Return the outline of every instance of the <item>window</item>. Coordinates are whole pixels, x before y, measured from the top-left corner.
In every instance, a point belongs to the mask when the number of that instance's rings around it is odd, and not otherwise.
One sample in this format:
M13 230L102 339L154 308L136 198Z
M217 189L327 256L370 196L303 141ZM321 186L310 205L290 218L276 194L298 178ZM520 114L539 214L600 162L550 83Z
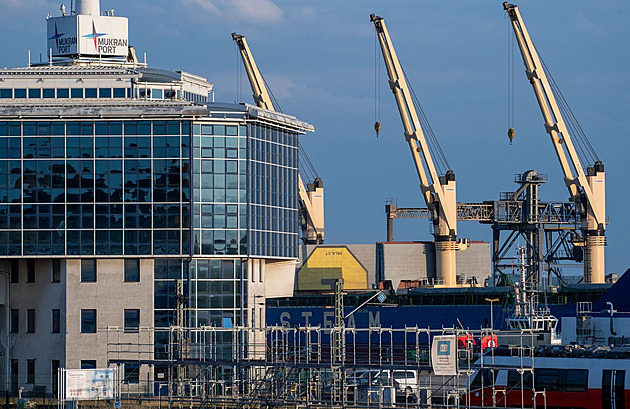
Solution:
M71 90L71 97L74 98L83 98L83 89L79 88L74 88L72 89Z
M45 88L47 89L43 89L43 98L49 99L54 98L55 98L55 89L53 88Z
M573 369L571 370L566 370L566 383L565 390L568 392L588 392L588 381L589 371L586 369Z
M52 324L51 333L60 333L60 309L53 309L52 312Z
M488 387L493 385L496 378L494 371L489 369L481 369L476 375L471 384L470 391Z
M124 332L138 332L140 317L140 309L124 309Z
M28 93L29 98L33 98L37 99L41 98L41 89L30 89L29 88Z
M111 98L112 93L111 88L100 88L99 91L99 98Z
M0 98L7 99L13 98L12 97L12 89L0 89Z
M52 262L52 271L51 282L54 283L59 283L60 281L61 260L57 259L53 259Z
M35 382L35 361L34 359L30 359L28 360L27 361L27 383L32 384L36 383Z
M95 88L86 88L85 91L85 98L97 98L97 89Z
M114 98L125 98L126 96L126 89L124 88L114 88L113 90L113 94Z
M51 363L51 377L53 381L52 384L53 397L57 397L58 391L58 377L60 365L60 360L52 360Z
M81 333L96 333L96 327L97 323L96 310L94 309L81 309Z
M124 363L124 377L123 382L130 384L139 384L139 373L140 365L136 363Z
M96 260L81 260L81 282L97 282L97 277Z
M10 332L13 333L18 333L19 331L19 310L17 309L11 309Z
M63 89L57 89L57 97L58 99L62 99L69 98L70 94L69 93L69 89L65 88L61 88Z
M19 283L19 260L11 260L10 283Z
M124 280L126 282L140 282L140 274L139 259L125 259L125 263Z
M564 373L565 377L562 377L562 370L558 369L538 368L540 369L535 369L534 376L535 388L540 390L544 389L548 391L562 391L562 384L566 378L566 372Z
M15 89L14 92L14 98L18 99L22 99L26 98L26 89Z
M27 260L27 277L26 282L29 283L34 283L35 281L35 260L30 259L32 260Z
M27 312L27 328L26 332L29 333L34 333L35 331L35 310L33 309L28 309Z
M509 389L521 389L521 385L524 390L530 390L533 388L532 379L532 372L523 372L522 375L516 370L509 369L507 377L507 385Z
M81 360L81 369L96 369L96 360Z

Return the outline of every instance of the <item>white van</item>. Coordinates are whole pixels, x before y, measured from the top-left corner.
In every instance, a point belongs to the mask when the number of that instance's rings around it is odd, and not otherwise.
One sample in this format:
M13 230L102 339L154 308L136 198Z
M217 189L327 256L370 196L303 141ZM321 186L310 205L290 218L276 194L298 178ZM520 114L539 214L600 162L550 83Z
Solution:
M416 394L419 389L419 378L417 370L365 370L361 371L357 371L350 376L348 380L348 386L370 385L393 386L398 390L403 392L407 395Z
M399 390L405 392L406 395L416 394L419 389L419 378L417 370L393 370L393 378Z

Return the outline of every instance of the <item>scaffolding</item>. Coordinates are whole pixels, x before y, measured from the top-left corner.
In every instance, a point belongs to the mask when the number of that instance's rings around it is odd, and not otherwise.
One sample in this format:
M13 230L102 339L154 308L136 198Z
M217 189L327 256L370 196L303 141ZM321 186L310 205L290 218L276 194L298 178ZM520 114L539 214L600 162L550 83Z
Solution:
M364 328L336 327L330 328L273 326L254 329L246 327L225 328L172 326L168 328L139 328L136 344L121 341L121 328L108 327L108 364L119 368L119 373L124 374L124 364L132 363L142 368L135 394L125 383L125 376L120 376L122 399L144 398L168 402L168 407L239 407L243 408L304 407L386 408L391 407L466 407L461 401L467 385L480 370L492 369L492 360L480 359L483 341L498 334L487 328L474 331L453 328L437 329L410 327L399 329L378 327ZM434 336L451 335L457 340L457 374L452 376L438 376L433 373L431 347ZM510 344L517 350L532 350L538 336L531 331L514 331L499 335L498 344ZM154 341L159 331L168 334L167 346L156 346ZM493 394L493 403L503 407L500 390ZM532 373L533 367L523 360L522 374Z

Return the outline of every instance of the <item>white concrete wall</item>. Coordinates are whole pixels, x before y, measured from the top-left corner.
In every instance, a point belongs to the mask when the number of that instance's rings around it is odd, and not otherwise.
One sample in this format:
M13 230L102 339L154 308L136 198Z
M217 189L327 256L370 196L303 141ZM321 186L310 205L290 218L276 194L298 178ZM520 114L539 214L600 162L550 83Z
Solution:
M102 368L107 366L107 348L110 343L110 351L118 343L145 344L141 346L146 352L153 341L152 333L141 328L153 327L153 306L154 300L153 259L140 259L140 282L124 282L124 259L99 259L97 263L97 283L81 283L81 260L67 260L67 290L66 299L67 341L65 346L67 355L66 368L71 369L81 368L81 360L96 360L97 367ZM81 334L81 309L97 309L97 334ZM139 333L124 333L124 309L140 309L140 329ZM110 359L152 359L151 354L143 353L131 346L130 352L121 355L111 354ZM141 382L146 381L149 367L142 367L140 373ZM129 392L134 392L132 384Z
M24 391L28 392L32 390L33 386L46 386L46 393L52 393L52 360L59 360L62 367L65 359L65 341L66 323L64 319L65 311L65 262L61 260L61 277L59 283L52 283L52 261L48 259L35 259L35 283L27 283L27 260L22 258L19 262L19 283L11 283L9 309L19 309L19 333L9 335L10 359L17 359L19 366L19 386L24 386ZM27 384L27 362L30 358L35 360L35 384ZM27 333L27 309L35 309L35 333ZM60 333L52 333L52 309L60 309ZM10 260L3 260L0 264L0 271L10 272L11 266ZM5 368L5 361L3 358L0 373L4 380ZM2 319L2 334L5 334L4 313ZM0 277L0 281L4 282L4 277Z
M296 261L282 261L280 262L267 262L266 265L264 281L264 294L266 298L285 297L292 297L295 284Z
M253 359L260 359L264 358L265 352L265 332L258 329L265 327L266 319L265 299L267 272L267 263L265 259L248 259L247 296L247 304L248 308L247 315L247 321L244 325L253 329L250 339L248 355ZM271 275L271 281L278 280L278 270ZM292 271L287 277L294 277L294 271Z

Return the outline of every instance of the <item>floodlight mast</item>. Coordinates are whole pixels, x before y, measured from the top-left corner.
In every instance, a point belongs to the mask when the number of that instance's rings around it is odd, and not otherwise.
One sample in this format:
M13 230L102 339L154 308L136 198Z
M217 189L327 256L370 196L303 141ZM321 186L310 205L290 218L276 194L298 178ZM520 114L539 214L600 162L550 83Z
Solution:
M389 84L394 95L403 125L405 137L408 143L420 182L421 191L427 205L431 210L434 229L436 256L436 277L442 280L445 287L456 287L457 283L456 274L456 251L460 248L460 244L457 240L457 208L455 175L453 171L449 169L444 176L439 177L432 157L407 83L402 68L395 51L383 18L372 14L370 17L375 26L389 78Z
M572 200L581 205L585 214L582 220L584 255L583 259L584 271L584 283L605 283L605 261L604 247L606 243L605 234L606 225L605 180L604 164L598 159L585 173L548 79L535 47L524 24L517 6L506 2L502 5L509 15L516 39L525 65L527 77L532 86L544 120L546 130L549 134L558 159L564 175L564 179Z
M323 182L320 178L316 178L313 182L305 186L298 171L299 209L302 221L302 240L304 244L324 244L324 195ZM257 106L271 111L276 111L266 85L250 50L245 37L236 33L232 33L232 37L239 49L246 71L253 93L253 97Z

